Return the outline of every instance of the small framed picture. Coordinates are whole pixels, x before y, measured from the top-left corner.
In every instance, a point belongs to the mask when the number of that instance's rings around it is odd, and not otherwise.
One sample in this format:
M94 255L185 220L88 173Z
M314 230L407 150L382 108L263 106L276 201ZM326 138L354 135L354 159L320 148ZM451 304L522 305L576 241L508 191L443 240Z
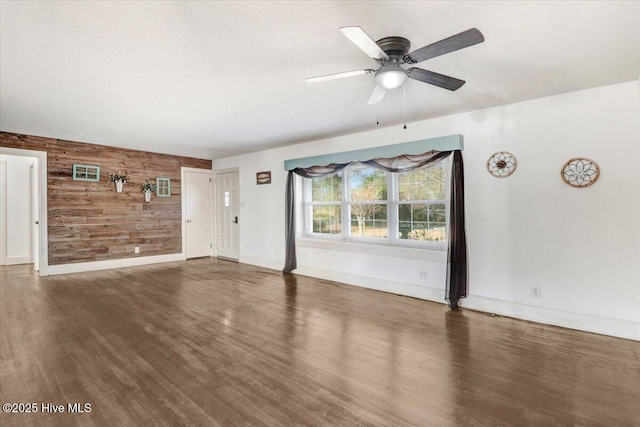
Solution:
M170 180L169 178L164 178L158 177L156 180L156 196L159 197L171 197Z
M271 184L271 171L262 171L264 172L260 172L256 173L256 181L257 185L270 184Z
M100 167L95 165L73 164L72 175L72 179L78 181L87 181L98 182L100 175Z

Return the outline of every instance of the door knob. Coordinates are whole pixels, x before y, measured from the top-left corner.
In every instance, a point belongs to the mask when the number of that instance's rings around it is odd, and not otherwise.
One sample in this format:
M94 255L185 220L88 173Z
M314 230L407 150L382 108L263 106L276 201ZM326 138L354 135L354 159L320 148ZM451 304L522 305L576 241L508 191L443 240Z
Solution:
M238 224L238 216L235 216L235 218L233 222L233 223Z
M35 225L39 225L39 221L35 221Z
M193 222L190 220L185 221L188 223L189 223Z

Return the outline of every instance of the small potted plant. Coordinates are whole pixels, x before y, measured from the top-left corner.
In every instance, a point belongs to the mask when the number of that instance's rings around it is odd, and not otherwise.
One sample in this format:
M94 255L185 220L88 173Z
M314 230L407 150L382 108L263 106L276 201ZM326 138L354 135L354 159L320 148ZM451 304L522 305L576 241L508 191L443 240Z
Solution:
M123 188L123 184L127 182L129 176L125 175L115 174L109 176L109 181L114 182L116 186L116 192L121 193Z
M148 180L141 185L143 194L145 198L145 202L149 203L151 198L151 193L156 190L156 184L151 182Z

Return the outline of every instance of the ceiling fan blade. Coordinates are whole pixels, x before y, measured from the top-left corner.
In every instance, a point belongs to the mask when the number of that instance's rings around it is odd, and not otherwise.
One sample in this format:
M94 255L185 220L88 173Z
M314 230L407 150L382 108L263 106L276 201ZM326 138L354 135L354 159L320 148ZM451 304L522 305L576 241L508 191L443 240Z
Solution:
M367 100L367 105L371 105L380 103L382 100L386 92L386 89L379 84L377 84L374 89L368 101Z
M361 27L355 26L350 27L343 27L339 29L344 35L369 56L375 59L382 59L380 58L389 59L388 55L378 46L374 40L370 38L366 32Z
M457 90L465 84L465 81L423 69L413 67L407 70L407 77L430 84L453 91Z
M368 74L374 72L374 69L365 69L361 70L358 70L345 72L326 75L307 78L306 82L312 83L319 82L336 79L347 77L362 75Z
M417 63L439 56L461 49L483 42L484 38L481 32L477 28L473 28L421 48L409 53L407 56L412 63Z

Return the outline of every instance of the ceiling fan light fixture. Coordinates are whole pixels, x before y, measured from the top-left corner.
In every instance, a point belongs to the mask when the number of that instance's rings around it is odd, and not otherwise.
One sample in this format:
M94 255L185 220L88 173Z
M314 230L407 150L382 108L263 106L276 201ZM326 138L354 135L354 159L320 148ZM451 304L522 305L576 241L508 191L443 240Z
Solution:
M484 35L476 28L472 28L418 49L410 51L411 45L410 41L404 37L394 36L384 37L375 42L360 26L340 27L341 32L353 43L378 63L380 67L376 70L366 69L309 78L305 81L312 82L330 80L364 74L375 73L376 85L366 105L379 104L384 96L386 91L395 89L403 85L408 78L452 91L458 90L464 85L466 81L449 76L410 66L426 60L475 45L484 41ZM411 67L406 69L402 65Z
M404 71L392 70L388 70L390 71L385 71L376 75L376 81L383 87L388 90L397 88L403 84L406 78L406 74Z

